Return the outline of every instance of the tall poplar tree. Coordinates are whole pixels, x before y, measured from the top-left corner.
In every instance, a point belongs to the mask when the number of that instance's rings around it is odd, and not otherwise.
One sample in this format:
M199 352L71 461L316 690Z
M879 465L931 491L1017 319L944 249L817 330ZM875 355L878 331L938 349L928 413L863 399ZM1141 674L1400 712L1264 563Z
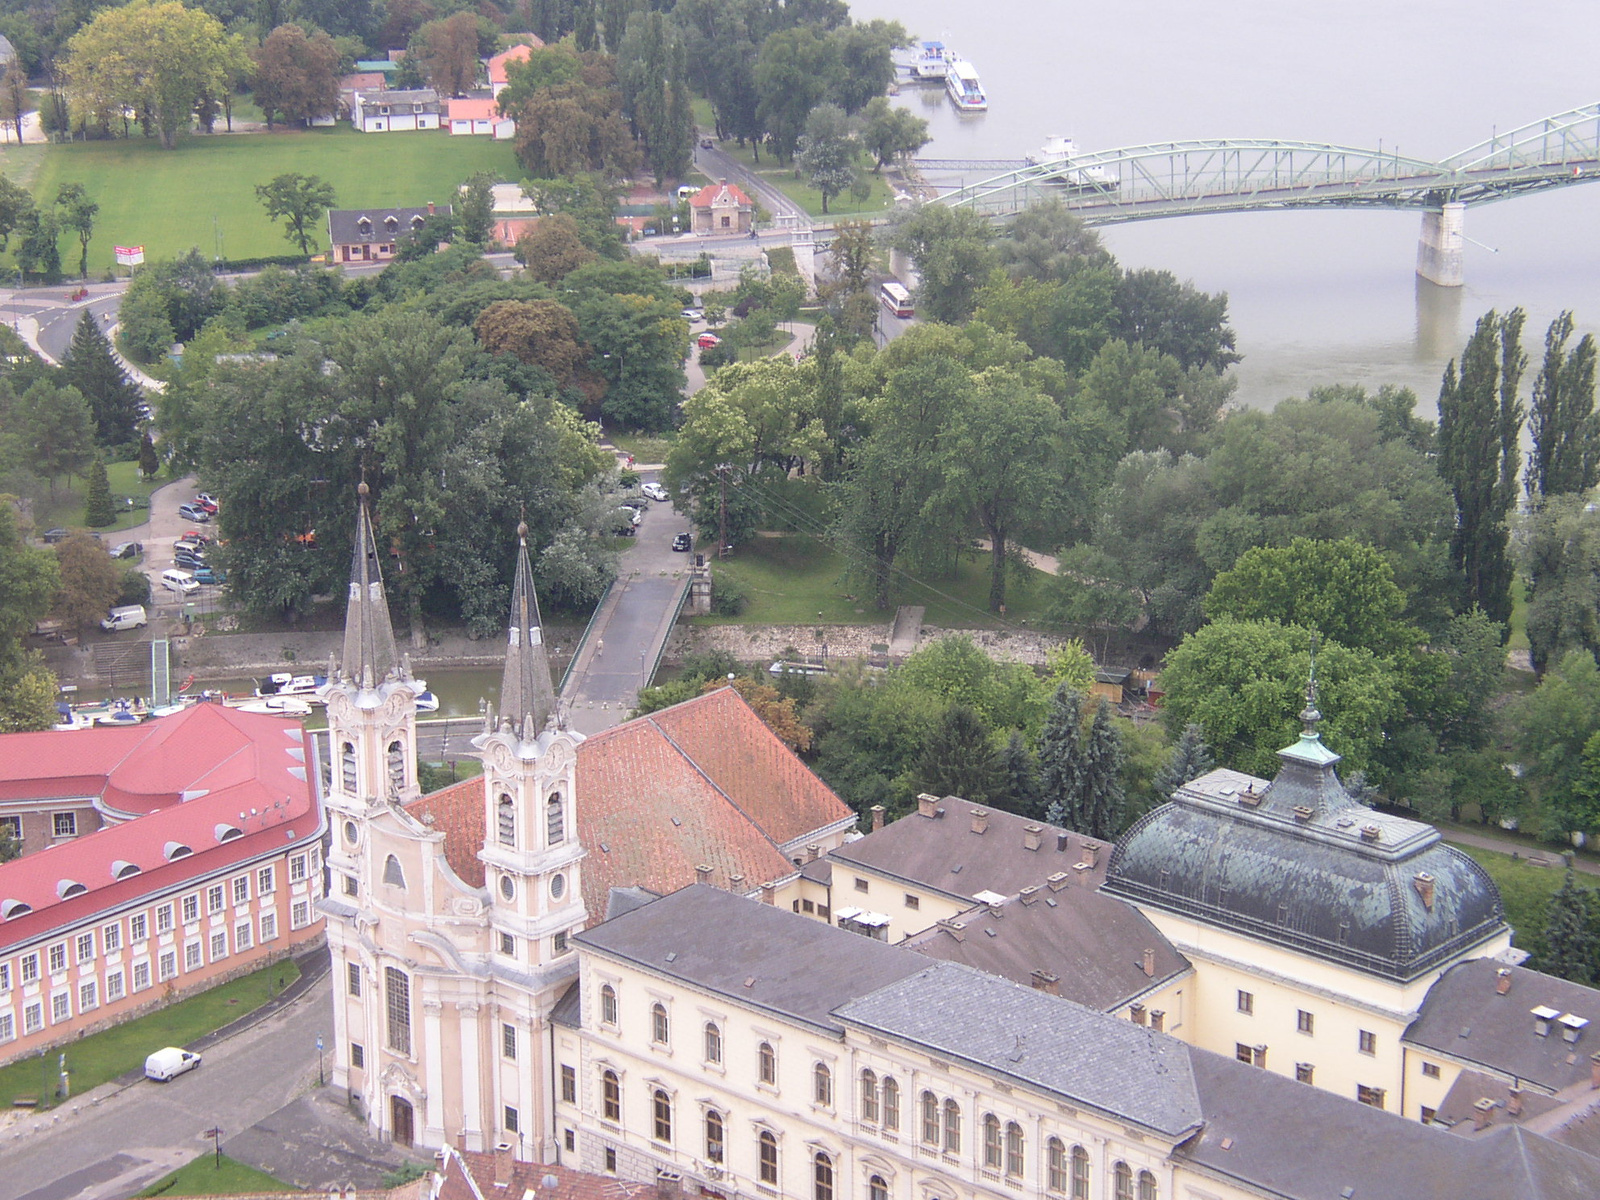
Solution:
M1084 750L1081 723L1082 696L1063 684L1059 687L1050 701L1037 749L1040 795L1046 809L1046 820L1051 824L1086 832L1087 813L1083 811L1083 787L1087 764Z
M1589 985L1593 981L1597 946L1595 935L1591 927L1591 891L1577 885L1570 866L1560 889L1551 897L1545 933L1545 949L1539 966L1542 970L1580 984Z
M1600 482L1600 416L1595 413L1596 344L1592 335L1585 335L1569 353L1566 347L1574 326L1571 311L1564 311L1548 326L1544 359L1532 389L1529 423L1532 446L1525 482L1529 497L1539 504L1549 495L1588 492Z
M1113 839L1120 830L1124 809L1125 793L1121 775L1125 759L1121 733L1113 724L1111 705L1101 697L1086 742L1082 808L1087 815L1087 821L1077 827L1080 831L1104 840Z
M1439 399L1438 468L1454 494L1458 521L1451 540L1452 561L1465 577L1465 604L1478 604L1492 620L1508 622L1512 607L1508 517L1516 500L1520 461L1519 440L1524 411L1517 392L1527 359L1519 341L1525 315L1519 307L1502 317L1492 310L1480 319L1462 355L1458 374L1455 359L1447 367Z

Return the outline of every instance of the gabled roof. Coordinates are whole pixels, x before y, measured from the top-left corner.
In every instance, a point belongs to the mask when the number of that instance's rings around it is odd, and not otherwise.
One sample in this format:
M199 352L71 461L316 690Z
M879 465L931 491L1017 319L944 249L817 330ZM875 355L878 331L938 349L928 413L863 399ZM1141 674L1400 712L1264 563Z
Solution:
M75 795L105 796L112 806L134 818L0 865L0 950L27 942L93 914L211 873L319 834L321 819L309 742L300 726L275 716L244 713L215 704L200 704L136 727L5 735L0 741L0 774L10 775L11 796L67 794L41 785L40 771L55 768L74 772Z
M341 91L382 91L386 86L386 74L375 71L361 71L342 76L339 81L338 86Z
M520 44L490 58L487 63L488 77L491 85L508 83L508 64L526 61L530 56L532 49L544 47L545 43L537 37L531 34L520 35L528 38L532 45Z
M739 187L724 180L701 189L690 200L691 207L706 208L714 206L736 206L754 209L753 201Z
M393 237L402 236L412 231L414 220L425 220L431 214L428 206L410 207L330 210L327 216L331 241L333 245L387 242ZM454 210L450 204L433 205L433 212L448 215ZM395 228L393 232L389 231L387 220L394 217ZM367 224L365 233L362 226L363 218Z
M1416 1017L1402 1038L1406 1044L1479 1066L1506 1077L1525 1080L1553 1092L1590 1078L1590 1054L1600 1049L1600 991L1522 967L1512 967L1496 959L1476 959L1456 964L1431 986ZM1586 1021L1574 1043L1566 1042L1559 1016L1570 1014ZM1547 1033L1539 1035L1532 1008L1552 1009L1556 1016L1545 1025ZM1496 986L1503 979L1509 981L1509 990L1501 995Z
M432 1194L433 1200L481 1200L504 1197L514 1200L535 1196L540 1200L622 1200L640 1189L629 1189L614 1177L589 1174L564 1166L511 1159L506 1164L505 1183L497 1187L497 1165L495 1152L460 1151L451 1145L441 1152L444 1161L437 1167L440 1188ZM554 1180L553 1186L546 1186L546 1180Z
M449 120L487 120L491 121L503 119L496 100L489 98L454 98L446 101L446 111Z

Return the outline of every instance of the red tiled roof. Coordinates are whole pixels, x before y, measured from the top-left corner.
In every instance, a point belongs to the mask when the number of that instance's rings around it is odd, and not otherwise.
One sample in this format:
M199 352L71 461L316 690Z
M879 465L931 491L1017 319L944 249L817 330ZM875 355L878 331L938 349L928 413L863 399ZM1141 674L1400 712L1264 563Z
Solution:
M720 201L724 203L731 202L740 206L753 208L753 202L738 186L723 181L718 183L708 185L693 196L690 201L693 207L707 208Z
M533 45L523 44L514 46L503 52L490 58L487 65L490 84L503 84L508 82L507 68L509 63L526 61L529 57L532 49L544 47L545 43L534 35L521 35L528 37Z
M0 777L9 798L95 795L135 817L0 866L0 905L23 904L32 910L6 920L0 912L0 950L29 941L98 911L201 877L319 833L321 816L304 729L279 717L244 713L212 704L202 704L134 727L5 735L0 741ZM61 780L87 783L71 792L61 791ZM62 896L68 884L81 884L84 890ZM187 847L191 853L171 858L173 847Z
M792 875L795 869L779 845L850 817L850 810L778 740L737 692L728 687L591 736L577 750L577 825L587 855L582 871L584 899L592 920L602 920L611 887L638 886L665 894L694 882L696 866L711 866L714 883L726 888L732 875L743 874L747 890ZM473 778L409 804L413 816L432 815L434 827L445 832L445 858L459 877L481 887L485 873L477 855L485 839L483 783Z
M500 119L498 104L494 99L476 98L457 98L446 101L447 115L450 120L495 120Z
M376 89L381 90L386 87L387 80L384 72L358 72L341 77L338 86L341 91L350 91Z
M445 1161L438 1170L443 1179L435 1200L482 1200L486 1197L521 1197L537 1195L540 1200L622 1200L645 1192L654 1193L654 1188L625 1184L614 1177L589 1174L563 1166L522 1161L509 1161L509 1178L506 1186L496 1186L496 1155L492 1152L461 1151L449 1146L444 1153ZM557 1180L554 1189L543 1186L547 1176Z

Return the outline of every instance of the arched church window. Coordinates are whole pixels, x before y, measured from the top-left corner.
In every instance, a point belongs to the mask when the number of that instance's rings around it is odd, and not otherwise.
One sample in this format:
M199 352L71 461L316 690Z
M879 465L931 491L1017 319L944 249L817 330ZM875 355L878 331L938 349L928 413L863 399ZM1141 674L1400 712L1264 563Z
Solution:
M385 884L404 889L406 884L402 868L396 856L391 854L387 856L384 868L383 880Z
M396 790L403 789L406 781L406 770L404 742L397 740L389 743L387 751L387 759L389 780L391 787Z
M353 796L357 794L357 775L355 746L350 741L344 741L341 746L340 754L341 776L341 788L347 794Z
M547 844L554 845L561 843L564 839L564 813L561 793L557 791L550 794L546 804Z
M497 835L500 845L515 846L515 811L513 801L509 795L502 793L499 797L497 805Z

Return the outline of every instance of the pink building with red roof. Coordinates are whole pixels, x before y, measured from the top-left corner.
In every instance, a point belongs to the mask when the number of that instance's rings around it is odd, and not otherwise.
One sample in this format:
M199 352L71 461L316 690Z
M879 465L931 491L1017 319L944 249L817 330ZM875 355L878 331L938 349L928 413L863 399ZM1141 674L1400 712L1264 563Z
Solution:
M721 180L702 189L690 199L692 233L741 233L750 231L754 214L754 201L736 185Z
M514 136L516 126L512 119L501 114L496 100L485 98L455 98L446 101L446 121L450 135L477 135L490 136L498 140L508 140Z
M319 844L324 830L315 747L299 724L206 703L138 726L0 736L0 811L22 823L26 845L33 823L49 831L50 845L0 866L0 1063L30 1054L285 956L321 935Z
M492 94L497 98L509 83L508 70L510 65L527 61L533 49L544 47L545 43L534 35L524 34L531 44L520 44L492 57L487 60L487 72Z

